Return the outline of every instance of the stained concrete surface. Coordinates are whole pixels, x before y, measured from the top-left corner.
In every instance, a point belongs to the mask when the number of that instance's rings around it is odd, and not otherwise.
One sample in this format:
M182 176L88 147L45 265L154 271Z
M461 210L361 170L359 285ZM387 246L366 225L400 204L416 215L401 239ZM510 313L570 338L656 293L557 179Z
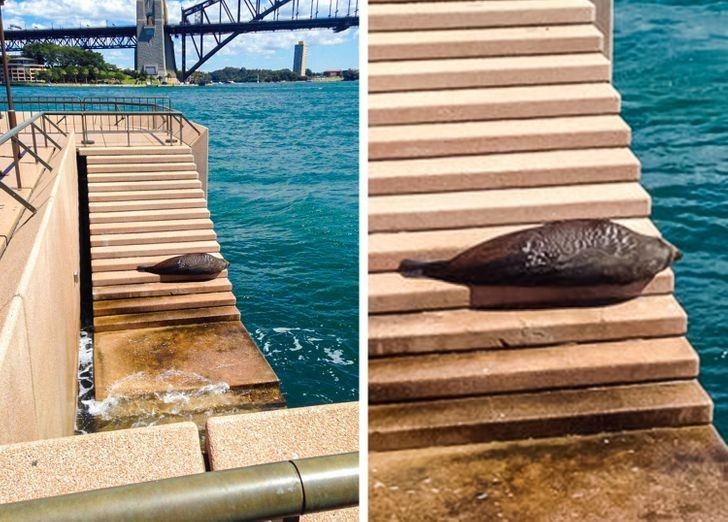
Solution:
M664 429L525 441L421 449L369 454L369 519L373 521L423 521L436 520L526 522L631 522L728 522L728 450L712 426Z

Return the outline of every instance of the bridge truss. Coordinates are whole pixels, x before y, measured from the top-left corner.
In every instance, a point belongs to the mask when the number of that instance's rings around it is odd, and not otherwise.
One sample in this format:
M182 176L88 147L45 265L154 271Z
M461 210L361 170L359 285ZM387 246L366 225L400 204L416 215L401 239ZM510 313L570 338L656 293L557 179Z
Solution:
M181 38L182 78L186 79L236 37L245 33L313 29L331 29L337 32L359 25L359 0L206 0L198 4L182 10L181 24L177 25L166 25L165 31L175 37ZM137 28L133 26L116 27L112 26L100 28L70 28L6 31L7 51L20 52L29 42L48 42L87 49L112 49L135 48L137 43ZM195 62L187 69L188 50Z
M241 34L250 32L326 28L339 32L353 26L358 26L359 0L205 0L204 2L182 10L181 25L170 27L170 33L182 37L182 74L185 79L236 37ZM188 70L187 68L188 39L196 61Z

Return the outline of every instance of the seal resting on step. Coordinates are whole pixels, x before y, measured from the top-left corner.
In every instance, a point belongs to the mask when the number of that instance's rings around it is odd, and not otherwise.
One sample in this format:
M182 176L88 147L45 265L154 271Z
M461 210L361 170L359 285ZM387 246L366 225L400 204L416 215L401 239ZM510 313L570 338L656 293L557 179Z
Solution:
M401 262L399 270L402 275L410 277L428 277L459 284L531 287L545 286L556 287L570 287L608 285L628 285L639 282L646 283L681 257L679 250L665 240L640 234L611 221L602 219L579 219L559 221L497 237L468 249L449 260L426 262L407 260Z
M160 275L189 276L197 276L214 275L219 273L228 267L230 263L222 258L216 257L206 253L196 253L192 254L187 254L170 258L150 266L138 266L137 270L143 272L148 272Z

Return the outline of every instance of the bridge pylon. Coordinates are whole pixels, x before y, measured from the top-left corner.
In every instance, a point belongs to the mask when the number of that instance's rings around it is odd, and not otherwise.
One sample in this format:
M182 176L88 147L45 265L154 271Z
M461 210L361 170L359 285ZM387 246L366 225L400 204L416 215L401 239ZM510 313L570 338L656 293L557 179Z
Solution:
M174 48L171 36L165 29L168 21L166 0L137 0L137 43L135 55L135 64L136 70L146 72L150 77L160 78L164 81L176 81L176 68Z

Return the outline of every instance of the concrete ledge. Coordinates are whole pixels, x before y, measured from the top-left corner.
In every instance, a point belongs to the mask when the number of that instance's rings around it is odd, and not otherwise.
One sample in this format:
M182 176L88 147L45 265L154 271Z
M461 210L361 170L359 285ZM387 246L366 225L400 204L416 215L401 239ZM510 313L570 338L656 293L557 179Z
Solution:
M199 445L197 427L191 423L178 423L171 425L77 436L0 446L0 503L12 502L179 476L204 472L205 468Z
M207 420L207 447L211 470L219 470L285 460L358 451L359 417L359 402L343 403L220 417L212 417ZM301 518L312 522L339 521L354 522L358 521L359 508L350 508L345 510L307 515Z
M728 478L726 474L728 451L713 427L667 429L508 443L499 443L370 454L369 513L371 520L425 521L456 520L465 522L498 521L558 522L647 521L703 522L728 520Z

